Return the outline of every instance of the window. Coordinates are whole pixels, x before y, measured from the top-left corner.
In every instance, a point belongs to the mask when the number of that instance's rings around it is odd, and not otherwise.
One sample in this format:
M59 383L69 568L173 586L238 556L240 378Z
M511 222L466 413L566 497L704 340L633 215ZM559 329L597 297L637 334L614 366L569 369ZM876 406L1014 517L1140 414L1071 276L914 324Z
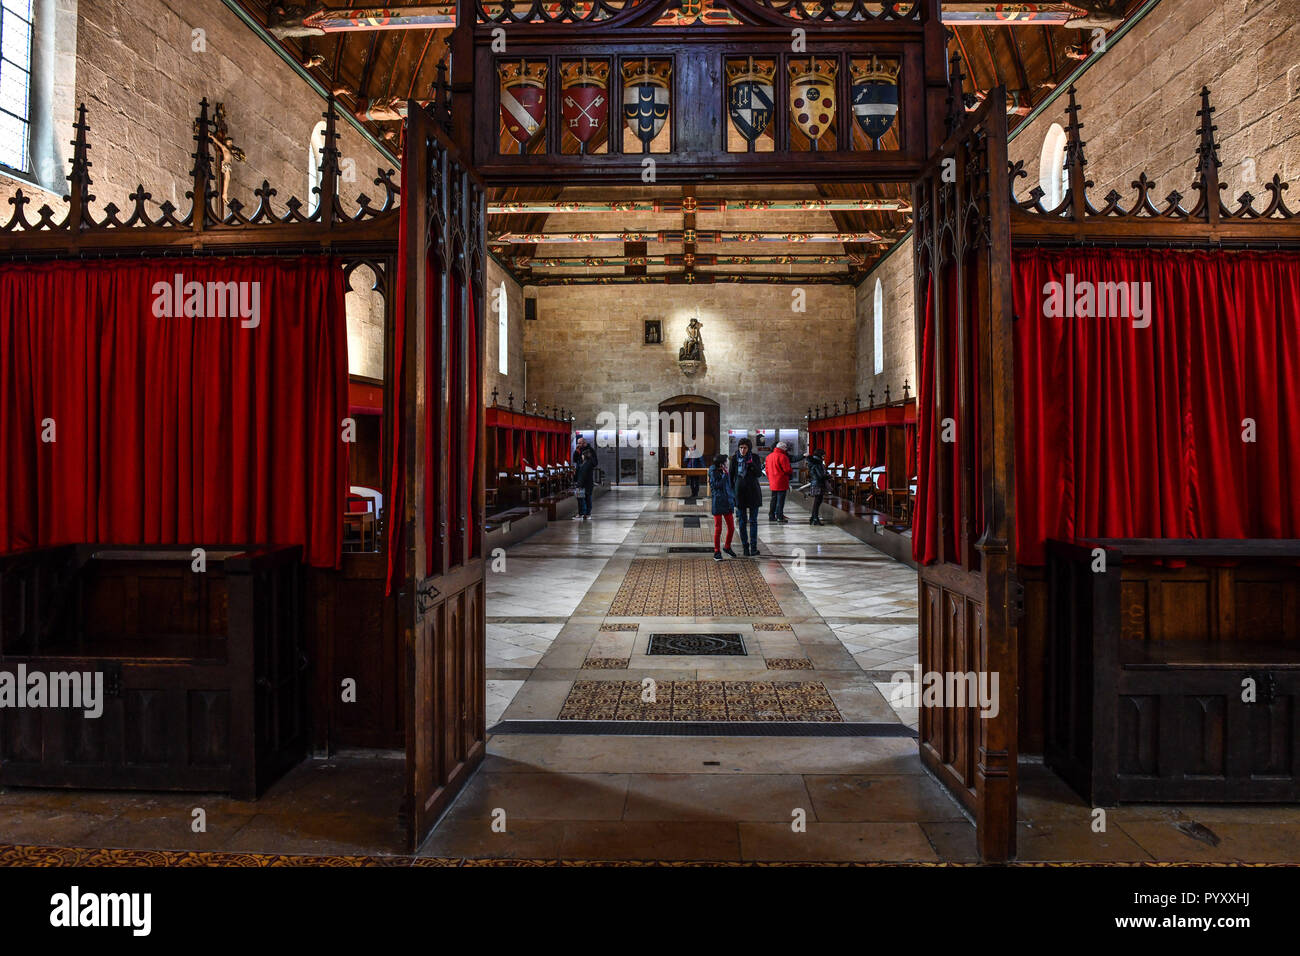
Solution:
M323 151L325 144L326 122L322 120L316 124L312 131L309 144L308 215L314 214L320 202L320 197L316 190L321 186L321 173L320 168L322 163Z
M32 172L30 151L33 26L32 0L0 0L0 165L28 174Z
M1053 123L1045 138L1040 159L1040 177L1039 184L1044 194L1041 203L1045 209L1052 210L1059 206L1064 199L1068 188L1068 174L1065 167L1065 160L1067 140L1065 131L1059 124Z
M873 314L873 333L874 373L878 375L884 372L883 323L883 291L880 279L877 279L875 284Z
M508 296L504 280L500 285L497 295L499 372L502 376L508 374L509 337L508 328Z

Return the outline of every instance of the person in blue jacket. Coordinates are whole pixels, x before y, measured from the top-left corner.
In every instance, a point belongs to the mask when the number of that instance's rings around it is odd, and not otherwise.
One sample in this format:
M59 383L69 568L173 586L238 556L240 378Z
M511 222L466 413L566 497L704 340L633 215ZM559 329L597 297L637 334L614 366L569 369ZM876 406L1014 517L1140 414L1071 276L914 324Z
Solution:
M714 518L714 559L721 562L723 552L733 558L737 556L731 547L735 527L733 513L736 506L735 495L727 469L728 460L725 455L716 455L708 472L711 501L711 511ZM726 528L725 546L719 549L722 525L725 518Z

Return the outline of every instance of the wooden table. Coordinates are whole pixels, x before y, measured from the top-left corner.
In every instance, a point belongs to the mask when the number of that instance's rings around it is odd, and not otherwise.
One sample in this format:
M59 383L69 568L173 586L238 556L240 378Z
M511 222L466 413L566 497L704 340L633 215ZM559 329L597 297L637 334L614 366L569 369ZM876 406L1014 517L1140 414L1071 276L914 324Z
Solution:
M659 492L662 495L667 478L673 475L680 475L685 478L692 476L699 476L707 478L708 471L708 467L665 467L660 470L659 485Z

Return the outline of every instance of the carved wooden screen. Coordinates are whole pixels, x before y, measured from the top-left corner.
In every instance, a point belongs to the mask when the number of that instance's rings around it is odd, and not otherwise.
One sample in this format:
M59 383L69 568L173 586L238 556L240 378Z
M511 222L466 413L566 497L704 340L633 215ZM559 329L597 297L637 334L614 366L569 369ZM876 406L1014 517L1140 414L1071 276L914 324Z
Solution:
M485 742L484 593L481 545L484 435L477 372L482 364L485 202L481 184L445 132L442 119L412 101L408 109L408 181L403 182L404 202L412 204L406 217L405 318L403 388L406 501L406 578L399 605L405 652L408 837L416 848L483 757Z
M896 0L827 4L780 0L640 0L601 0L555 4L462 0L461 10L473 9L472 33L457 29L453 62L456 86L474 89L473 161L488 183L568 182L690 182L728 178L733 181L806 182L813 167L818 182L911 181L935 144L927 139L937 70L941 85L944 68L944 32L938 0ZM470 128L457 106L458 138Z
M975 817L981 857L999 861L1014 856L1017 740L1017 665L1013 537L1014 493L1013 362L1009 275L1009 204L1005 184L1007 130L1005 113L989 105L1005 102L999 88L970 116L955 108L950 135L915 188L915 291L920 379L922 485L933 475L933 491L927 504L925 487L918 487L917 553L922 562L919 573L920 667L928 680L935 674L951 689L954 675L975 674L991 692L996 674L996 711L960 703L949 693L939 702L922 697L920 736L921 758ZM954 86L954 103L962 103L959 77Z

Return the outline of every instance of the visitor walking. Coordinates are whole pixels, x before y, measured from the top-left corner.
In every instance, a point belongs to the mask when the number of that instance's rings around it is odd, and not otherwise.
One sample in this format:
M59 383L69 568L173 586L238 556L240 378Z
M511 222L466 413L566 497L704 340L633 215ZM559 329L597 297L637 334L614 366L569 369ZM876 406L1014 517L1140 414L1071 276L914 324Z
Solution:
M590 520L596 468L596 452L581 435L577 440L573 461L575 468L575 494L578 500L578 513L574 520Z
M762 503L762 494L760 480L763 469L762 461L752 451L752 445L747 437L738 442L737 453L730 462L731 479L735 497L740 536L745 557L759 555L757 544L757 515Z
M687 468L698 468L703 467L703 454L693 442L684 455L683 465ZM699 497L701 479L698 474L687 475L687 480L690 490L690 497L695 498Z
M734 531L734 523L733 512L736 507L736 500L727 468L728 460L725 455L716 455L708 472L711 500L711 509L714 519L714 560L721 561L724 552L731 557L737 557L731 547ZM719 548L722 525L725 518L726 528L725 546Z

